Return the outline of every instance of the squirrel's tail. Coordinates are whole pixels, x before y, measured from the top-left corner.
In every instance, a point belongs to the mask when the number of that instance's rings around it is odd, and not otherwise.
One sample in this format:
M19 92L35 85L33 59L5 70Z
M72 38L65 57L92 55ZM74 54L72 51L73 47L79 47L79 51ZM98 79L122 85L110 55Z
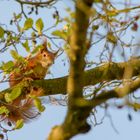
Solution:
M4 114L0 115L0 120L6 123L10 126L15 125L18 120L23 119L24 122L28 122L35 118L38 118L36 117L40 114L34 105L33 100L34 99L29 98L28 99L22 100L16 100L14 101L10 104L3 105L9 110L9 111L8 115Z

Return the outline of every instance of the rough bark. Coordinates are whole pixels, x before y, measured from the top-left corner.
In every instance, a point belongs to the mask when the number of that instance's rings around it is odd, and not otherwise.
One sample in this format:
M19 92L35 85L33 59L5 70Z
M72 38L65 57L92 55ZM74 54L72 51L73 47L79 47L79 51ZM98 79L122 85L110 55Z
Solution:
M124 77L124 75L125 69L128 63L130 64L133 69L132 77L137 76L140 74L140 59L133 59L126 62L116 63L108 63L104 64L101 66L96 67L86 71L83 74L83 86L88 86L92 85L93 86L101 82L108 81L118 80L122 80ZM66 95L67 94L66 87L67 80L68 76L64 76L66 77L55 78L55 79L37 80L32 82L31 85L34 86L39 86L39 87L44 89L45 93L44 92L44 96L60 94ZM13 91L11 87L0 92L0 99L2 100L5 93ZM21 85L24 86L28 86L26 85ZM138 86L137 88L139 88Z
M128 65L129 64L131 66L132 70L132 72L129 78L136 77L134 76L139 76L140 72L140 59L130 59L130 60L126 62L114 63L106 63L102 65L91 69L84 72L83 75L83 86L88 86L92 85L93 86L97 84L105 81L122 80L124 79L125 71L126 73L126 68ZM63 77L54 79L45 80L35 81L34 80L33 85L37 85L41 87L45 90L45 94L46 96L48 95L63 94L63 95L67 94L66 88L66 84L67 82L68 76Z
M69 97L68 100L68 109L66 117L64 121L60 126L56 126L51 132L48 138L48 140L53 140L57 138L57 140L67 140L76 135L81 133L85 133L89 131L91 127L87 124L86 120L89 115L90 111L91 108L89 107L84 110L86 108L82 108L75 104L76 100L83 97L83 91L84 83L83 85L84 77L84 71L85 63L84 58L87 50L86 45L86 39L87 31L89 20L89 15L86 11L87 7L89 12L92 5L92 1L90 0L77 0L75 10L76 8L75 22L73 23L72 34L70 41L70 49L69 53L70 65L70 71L67 84L67 93Z

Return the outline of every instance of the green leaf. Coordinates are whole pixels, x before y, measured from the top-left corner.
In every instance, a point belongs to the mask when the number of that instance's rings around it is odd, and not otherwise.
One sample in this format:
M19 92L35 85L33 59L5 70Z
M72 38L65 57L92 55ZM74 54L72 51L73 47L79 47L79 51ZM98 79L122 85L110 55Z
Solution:
M11 50L10 53L13 58L17 60L20 59L21 56L14 50Z
M15 36L13 36L10 38L17 42L21 41L20 40L19 37Z
M7 102L11 102L10 95L10 93L6 93L4 96L4 97L6 101Z
M4 35L4 30L1 26L0 28L0 37L1 39Z
M34 104L37 109L41 112L42 112L46 109L45 108L42 104L40 99L38 98L34 98Z
M47 42L47 47L50 48L51 48L51 46L50 42Z
M29 51L30 53L30 49L29 44L27 39L23 44L22 42L22 45L28 53Z
M98 30L99 26L100 25L95 25L91 28L95 31L96 30Z
M17 121L14 129L21 129L23 127L24 123L23 119L21 119Z
M28 20L27 18L24 24L24 28L22 29L27 30L31 28L32 28L33 24L33 19L32 18L28 18Z
M8 62L2 64L1 68L4 72L8 71L7 72L9 71L9 73L12 68L13 68L14 64L12 61L8 61Z
M117 39L116 36L114 36L113 32L108 32L107 37L107 41L108 41L113 44L116 44L117 43Z
M44 24L41 18L39 18L36 22L36 28L38 32L38 34L42 34L42 31L44 27Z
M15 87L12 91L11 93L7 93L5 94L5 98L6 102L11 102L20 96L22 92L21 93L21 88L19 87Z
M19 14L15 16L16 19L20 19L22 15L20 12Z
M52 35L57 36L65 40L67 39L67 37L66 33L60 30L56 30L52 32Z
M0 115L3 114L4 114L8 115L9 113L9 111L5 106L1 106L0 109Z

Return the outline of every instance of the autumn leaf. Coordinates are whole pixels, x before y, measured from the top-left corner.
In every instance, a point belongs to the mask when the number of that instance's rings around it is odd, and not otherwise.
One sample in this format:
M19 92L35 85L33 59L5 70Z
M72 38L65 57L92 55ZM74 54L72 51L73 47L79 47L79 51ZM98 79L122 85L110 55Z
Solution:
M28 18L28 20L27 18L24 24L24 28L22 29L27 30L31 28L32 28L33 24L33 19L32 18Z
M42 31L44 27L44 24L41 18L39 18L36 22L36 28L37 30L39 35L42 34Z

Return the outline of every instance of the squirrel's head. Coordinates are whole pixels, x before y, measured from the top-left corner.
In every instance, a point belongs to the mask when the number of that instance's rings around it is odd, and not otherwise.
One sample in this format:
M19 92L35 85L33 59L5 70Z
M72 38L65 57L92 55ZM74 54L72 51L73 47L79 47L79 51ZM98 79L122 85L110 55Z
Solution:
M41 60L39 60L43 67L47 67L53 64L55 59L55 55L56 57L55 53L50 52L45 50L41 50L40 54L39 55L39 59Z
M43 47L40 51L38 55L38 59L40 60L37 60L41 63L43 67L48 67L52 65L53 64L58 52L59 51L55 52L52 52L47 49L47 43L45 43L47 42L43 43Z

